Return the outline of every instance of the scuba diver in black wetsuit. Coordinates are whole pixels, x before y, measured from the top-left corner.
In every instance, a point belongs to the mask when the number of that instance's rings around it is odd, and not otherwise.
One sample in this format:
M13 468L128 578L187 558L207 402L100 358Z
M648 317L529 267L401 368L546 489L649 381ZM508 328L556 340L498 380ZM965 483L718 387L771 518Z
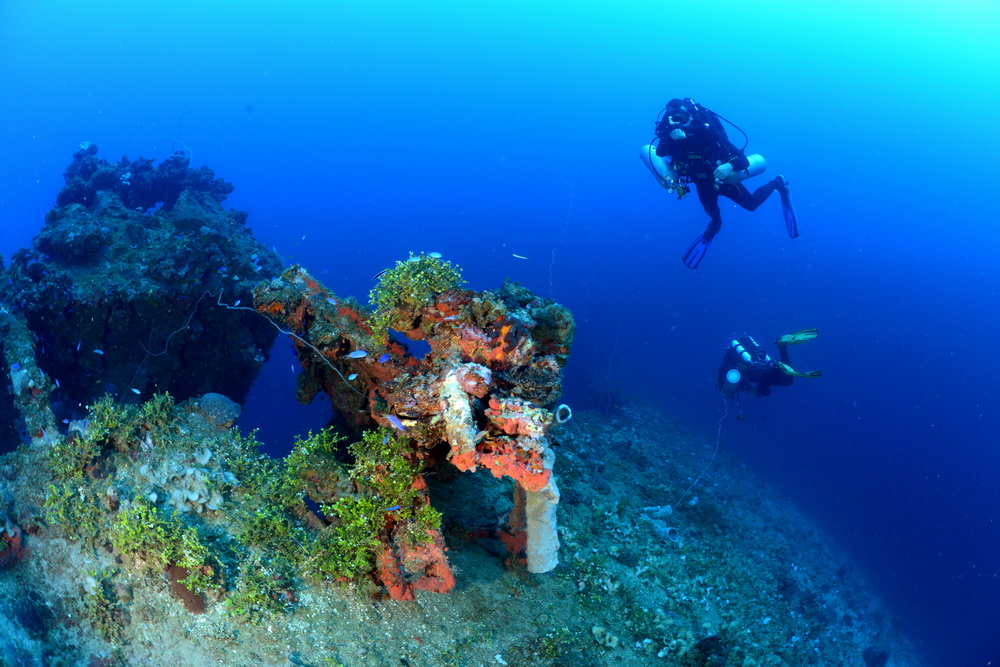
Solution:
M791 367L787 350L788 345L802 343L815 339L818 334L817 329L805 329L794 333L781 336L774 342L779 350L779 361L773 360L751 336L742 336L732 340L728 347L716 373L716 384L725 397L735 400L739 410L738 419L742 420L744 416L739 401L739 392L745 392L759 397L769 395L772 386L786 386L791 385L795 377L813 378L822 376L820 371L797 372Z
M787 230L791 239L798 236L796 219L790 200L787 180L781 174L751 193L742 183L744 179L761 174L765 168L765 161L761 155L745 155L746 142L741 150L728 139L720 116L696 103L690 98L670 100L656 124L656 142L643 148L640 156L670 193L677 189L679 199L685 196L693 183L705 212L710 216L709 224L684 255L683 262L691 269L697 268L722 225L721 214L718 201L720 195L727 197L748 211L754 211L775 191L779 191Z

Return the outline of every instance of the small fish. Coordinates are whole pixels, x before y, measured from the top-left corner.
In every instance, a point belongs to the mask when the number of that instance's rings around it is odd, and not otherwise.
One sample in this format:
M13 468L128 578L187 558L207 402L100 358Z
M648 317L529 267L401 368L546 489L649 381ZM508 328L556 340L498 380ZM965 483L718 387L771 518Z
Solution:
M291 366L291 370L294 374L295 371L295 367L293 363Z
M394 415L388 414L390 415L386 415L386 418L392 426L401 431L405 432L406 428L405 427L399 418Z
M426 254L428 257L436 259L441 259L443 255L439 252L430 252Z
M79 351L81 346L82 341L77 343L79 344L76 347L76 351Z
M391 270L391 268L387 268L380 271L373 276L372 279L374 281L378 280L387 273Z
M337 300L333 298L329 298L328 297L327 302L334 306L337 306L338 304Z
M239 306L242 300L238 299L234 302L234 307Z
M64 424L69 424L70 422L70 420L68 419L63 419L62 422Z
M385 445L386 445L389 439L389 433L386 433L382 442L383 447Z
M21 367L22 366L18 363L16 362L10 365L11 370L19 370Z
M396 511L402 508L402 506L400 505L394 505L392 506L384 509L383 511L387 512Z
M104 351L99 349L95 349L94 352L95 354L102 355L104 354Z
M515 258L524 260L528 260L529 258L525 256L517 254L512 253L512 256Z
M368 353L364 350L355 350L347 355L346 354L347 358L354 359L358 359L366 357Z
M132 388L131 391L136 394L138 395L142 393L141 392L140 390L136 388Z
M347 379L348 381L352 381L356 379L357 378L357 374L355 373L353 373L349 375L348 374Z
M59 380L58 379L54 379L54 383L57 389L58 387L59 389L60 385Z

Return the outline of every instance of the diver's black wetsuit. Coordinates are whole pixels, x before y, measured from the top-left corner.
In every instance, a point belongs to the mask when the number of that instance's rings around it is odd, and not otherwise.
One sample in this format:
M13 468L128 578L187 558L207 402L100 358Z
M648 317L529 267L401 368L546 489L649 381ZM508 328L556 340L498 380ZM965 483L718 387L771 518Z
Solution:
M748 362L737 345L730 344L717 371L716 384L730 399L740 392L746 392L759 396L769 395L771 386L787 386L792 384L794 378L781 370L776 362L749 336L741 336L734 340L751 357ZM727 387L726 378L727 373L734 369L740 372L740 382L734 387ZM778 345L780 361L790 366L786 345Z
M656 147L657 156L670 158L672 166L679 176L688 178L694 183L700 202L711 219L702 237L707 241L711 241L721 228L722 221L718 199L720 195L727 197L748 211L755 211L777 188L777 180L769 181L751 194L743 184L719 183L717 189L713 173L719 165L730 161L735 171L742 171L750 165L744 153L729 140L717 116L709 110L699 107L692 115L691 125L682 128L686 136L682 139L674 139L670 135L672 129L665 115L656 128L656 134L659 140Z

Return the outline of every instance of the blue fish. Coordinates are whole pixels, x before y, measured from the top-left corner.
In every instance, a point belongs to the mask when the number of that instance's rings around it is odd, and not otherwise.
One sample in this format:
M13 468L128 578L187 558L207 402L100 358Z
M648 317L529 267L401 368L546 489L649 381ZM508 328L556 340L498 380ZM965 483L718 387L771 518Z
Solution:
M406 428L397 416L390 414L385 416L386 418L392 426L401 431L405 432Z
M348 381L352 381L357 378L357 374L355 373L348 375L347 379Z
M389 439L389 433L386 433L382 442L383 447L385 445L386 445Z
M356 359L363 358L367 356L367 351L363 350L357 350L348 354L346 358Z
M332 305L337 306L338 304L338 302L333 298L328 298L327 301Z
M378 360L379 363L385 363L391 359L391 355L388 353L384 353L386 354L381 355Z
M399 510L403 506L399 505L395 505L384 509L385 512L395 511Z

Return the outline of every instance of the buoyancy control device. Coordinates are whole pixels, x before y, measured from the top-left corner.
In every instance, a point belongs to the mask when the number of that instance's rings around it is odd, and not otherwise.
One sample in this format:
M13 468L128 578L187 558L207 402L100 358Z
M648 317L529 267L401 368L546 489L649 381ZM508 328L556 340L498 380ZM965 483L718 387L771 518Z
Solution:
M682 198L686 193L687 187L686 182L680 178L668 159L657 155L655 146L647 143L640 151L640 158L662 186L672 193L678 189L678 198ZM762 155L756 154L746 156L750 164L746 169L733 171L724 179L726 183L735 184L752 177L762 174L766 169L766 162Z

